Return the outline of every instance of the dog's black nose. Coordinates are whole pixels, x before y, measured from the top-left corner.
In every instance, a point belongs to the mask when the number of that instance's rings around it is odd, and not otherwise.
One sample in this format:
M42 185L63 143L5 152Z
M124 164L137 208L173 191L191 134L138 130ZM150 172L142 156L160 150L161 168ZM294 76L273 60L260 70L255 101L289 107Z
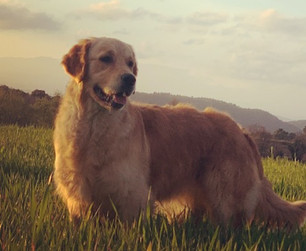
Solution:
M127 73L125 75L124 73L121 77L122 83L125 85L127 85L131 87L135 85L136 81L136 77L135 79L134 75Z

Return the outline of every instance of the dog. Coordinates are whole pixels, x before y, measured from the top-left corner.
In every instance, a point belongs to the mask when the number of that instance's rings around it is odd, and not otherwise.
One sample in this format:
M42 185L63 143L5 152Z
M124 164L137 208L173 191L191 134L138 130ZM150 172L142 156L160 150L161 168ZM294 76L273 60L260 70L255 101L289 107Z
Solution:
M169 205L173 202L178 202L188 208L194 216L202 218L206 214L215 224L232 224L239 225L248 224L255 220L279 226L302 226L306 217L306 201L287 202L274 193L271 185L264 175L260 156L254 142L248 134L227 115L209 108L201 112L190 106L181 104L174 106L158 106L132 103L128 98L135 92L136 78L138 69L134 52L131 46L121 41L111 38L102 37L82 40L72 48L63 58L62 63L66 72L71 76L71 80L62 99L56 119L54 132L55 162L54 178L57 192L67 206L72 220L79 221L90 210L101 218L106 217L113 218L117 216L124 222L133 222L149 205L153 210L155 204Z

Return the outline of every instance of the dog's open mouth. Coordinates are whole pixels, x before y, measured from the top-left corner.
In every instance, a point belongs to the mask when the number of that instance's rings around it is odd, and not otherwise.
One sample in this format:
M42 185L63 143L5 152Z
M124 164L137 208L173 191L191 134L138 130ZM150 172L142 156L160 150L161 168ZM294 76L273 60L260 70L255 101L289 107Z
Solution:
M93 89L97 97L104 103L105 103L113 108L118 109L122 108L126 103L127 101L127 95L125 92L121 92L112 94L107 94L97 85L95 85Z

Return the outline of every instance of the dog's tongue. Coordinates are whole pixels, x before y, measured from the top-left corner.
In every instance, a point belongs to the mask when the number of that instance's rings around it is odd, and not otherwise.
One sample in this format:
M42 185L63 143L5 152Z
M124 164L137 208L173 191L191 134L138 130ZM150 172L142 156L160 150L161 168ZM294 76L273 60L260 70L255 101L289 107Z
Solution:
M127 100L127 98L123 96L114 95L113 100L115 102L119 104L125 105Z

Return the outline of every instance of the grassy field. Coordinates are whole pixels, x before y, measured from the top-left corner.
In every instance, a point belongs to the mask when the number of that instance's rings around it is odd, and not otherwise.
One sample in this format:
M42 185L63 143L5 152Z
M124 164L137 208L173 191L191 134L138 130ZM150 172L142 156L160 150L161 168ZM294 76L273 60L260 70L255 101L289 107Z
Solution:
M45 129L36 129L32 127L22 128L15 126L0 126L0 250L212 250L306 250L306 226L295 232L290 233L283 230L272 230L264 226L254 225L237 230L213 226L205 217L202 224L195 224L191 217L180 224L175 223L169 224L163 216L153 216L147 213L147 221L143 222L141 217L133 226L127 227L117 220L107 221L103 224L99 224L95 218L85 218L79 227L75 227L70 223L67 211L60 199L54 193L54 185L47 182L52 170L54 155L52 144L52 131ZM275 191L283 197L289 200L297 200L306 199L306 165L292 162L282 159L273 160L265 158L264 165L266 174L273 184Z

